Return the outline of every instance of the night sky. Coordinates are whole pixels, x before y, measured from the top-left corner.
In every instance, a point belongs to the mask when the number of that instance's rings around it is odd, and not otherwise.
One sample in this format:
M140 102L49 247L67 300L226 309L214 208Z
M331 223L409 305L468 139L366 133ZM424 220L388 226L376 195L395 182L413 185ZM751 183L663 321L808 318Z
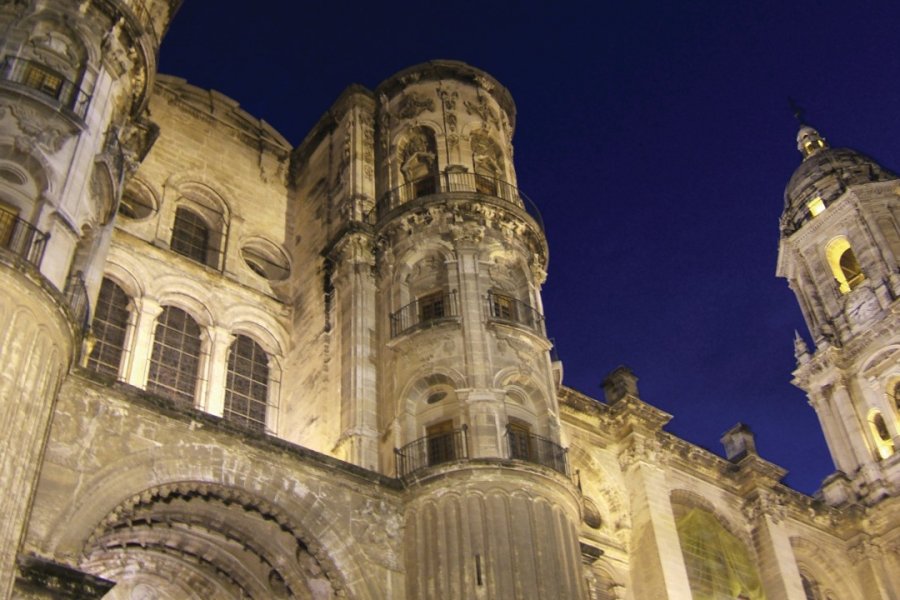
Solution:
M321 3L286 1L186 0L162 46L160 70L233 97L250 113L269 122L295 146L347 85L357 82L371 88L403 68L436 58L463 60L490 73L510 90L518 108L515 154L518 184L542 211L550 246L549 277L542 292L548 328L565 368L564 384L600 398L603 376L622 363L638 375L642 399L674 415L668 430L721 455L720 435L740 420L754 428L760 455L790 470L786 483L809 494L834 470L814 413L802 392L791 385L794 329L809 337L793 295L775 271L784 186L802 158L794 145L798 125L787 104L790 96L806 109L806 118L833 145L859 149L893 171L900 169L897 116L900 105L900 3L744 1L558 3L554 8L526 3L415 2Z

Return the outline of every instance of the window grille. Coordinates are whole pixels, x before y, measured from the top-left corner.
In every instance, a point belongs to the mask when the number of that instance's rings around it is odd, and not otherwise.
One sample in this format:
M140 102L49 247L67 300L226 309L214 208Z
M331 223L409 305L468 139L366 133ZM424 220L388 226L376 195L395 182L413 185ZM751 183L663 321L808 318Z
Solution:
M129 297L117 284L108 278L104 278L102 283L92 324L92 332L96 340L88 360L88 367L96 372L114 376L118 375L125 342L129 315L128 305Z
M224 418L257 431L266 431L266 414L268 405L269 363L268 355L257 343L247 336L239 335L229 350L224 413Z
M204 220L197 214L185 208L179 208L176 212L171 241L171 249L176 252L204 265L209 265L209 259L212 254L210 247L210 230Z
M158 319L151 358L147 390L175 400L193 405L199 369L201 350L201 331L196 322L183 310L173 307L166 307Z

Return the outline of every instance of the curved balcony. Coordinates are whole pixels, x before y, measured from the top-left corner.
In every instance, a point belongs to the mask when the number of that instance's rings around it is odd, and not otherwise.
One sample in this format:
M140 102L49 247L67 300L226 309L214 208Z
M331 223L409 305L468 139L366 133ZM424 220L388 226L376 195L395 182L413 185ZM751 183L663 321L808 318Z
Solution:
M554 470L568 477L569 473L567 454L567 449L549 439L542 437L520 428L507 426L506 436L509 458L516 460L521 460L541 465Z
M435 194L456 193L480 194L489 198L500 205L526 212L537 224L540 229L544 231L544 224L538 208L528 197L512 184L497 178L468 172L447 172L406 183L383 194L376 204L375 210L367 216L367 221L374 225L395 208L413 200Z
M65 111L72 113L82 121L85 117L90 99L90 95L81 90L78 85L40 62L28 59L6 56L0 63L0 80L8 82L37 92Z
M455 319L459 315L455 292L444 293L439 292L418 298L390 315L391 333L392 338L417 328L430 326L449 319Z
M395 456L397 473L399 477L404 477L423 468L457 460L468 459L467 426L457 429L425 436L406 445L400 449L395 449Z
M49 235L39 230L28 222L5 210L0 209L0 247L18 256L36 267L40 265Z
M490 320L521 325L541 335L545 335L543 315L530 305L513 297L489 291L486 297L487 316Z

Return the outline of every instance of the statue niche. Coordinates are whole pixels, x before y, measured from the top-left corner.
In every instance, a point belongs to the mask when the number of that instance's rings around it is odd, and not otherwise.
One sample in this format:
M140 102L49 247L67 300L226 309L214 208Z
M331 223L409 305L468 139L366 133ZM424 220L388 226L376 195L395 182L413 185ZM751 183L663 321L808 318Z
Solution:
M412 199L435 193L439 189L438 182L438 177L436 143L434 132L430 129L425 127L414 127L407 135L399 147L400 168L405 179L408 197L404 199Z
M502 150L491 138L484 134L474 133L471 138L471 145L473 157L473 167L475 175L475 188L478 193L500 197L500 188L504 170L504 162Z

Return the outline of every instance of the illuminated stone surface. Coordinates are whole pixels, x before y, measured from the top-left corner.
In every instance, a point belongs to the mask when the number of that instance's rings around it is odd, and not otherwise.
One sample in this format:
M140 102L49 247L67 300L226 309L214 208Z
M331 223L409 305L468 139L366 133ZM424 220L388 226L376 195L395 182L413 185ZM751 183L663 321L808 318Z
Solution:
M157 598L528 598L598 600L707 598L712 590L778 600L900 597L900 473L898 448L898 180L854 151L832 149L809 127L800 131L803 162L788 191L778 270L796 292L813 336L814 352L798 339L796 383L809 393L838 468L815 500L781 485L783 470L759 457L749 429L739 425L724 435L728 461L662 430L671 417L641 399L635 375L621 367L606 378L603 402L563 386L546 337L540 295L549 256L541 220L517 185L512 146L516 110L507 89L486 73L460 62L436 61L406 69L372 90L350 86L296 148L228 97L155 72L155 50L176 2L91 1L2 4L0 20L26 63L0 82L0 208L51 234L41 256L15 260L5 249L0 270L3 453L0 462L0 597L60 597L29 564L67 566L58 575L103 590L96 577L116 583L106 597L123 600ZM95 307L104 277L127 295L125 335L94 340L114 326L82 336L78 287ZM123 346L115 376L86 369L88 357L114 342ZM250 423L230 420L228 407L259 400ZM64 78L91 96L88 103L61 85Z

